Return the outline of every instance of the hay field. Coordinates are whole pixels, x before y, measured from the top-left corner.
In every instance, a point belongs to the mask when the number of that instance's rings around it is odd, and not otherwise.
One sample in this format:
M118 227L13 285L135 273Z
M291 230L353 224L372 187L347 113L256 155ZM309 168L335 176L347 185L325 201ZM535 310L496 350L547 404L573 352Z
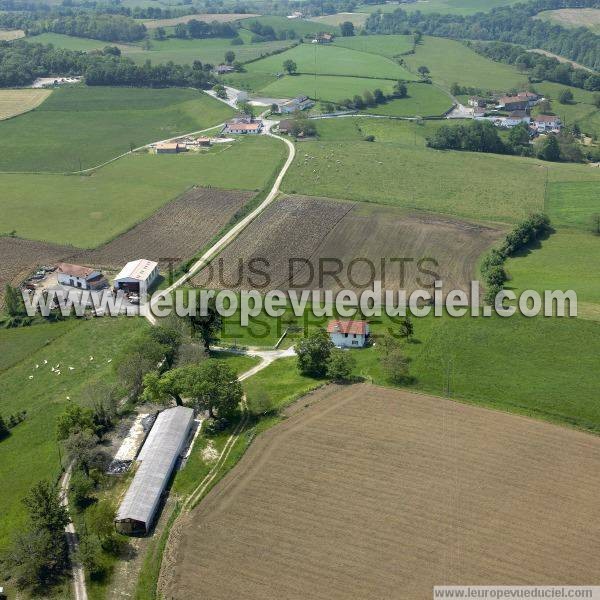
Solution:
M430 599L435 584L537 584L545 580L560 585L599 580L600 568L595 558L600 550L600 508L595 498L600 479L600 438L528 419L436 398L366 385L348 387L328 387L305 398L287 410L289 418L257 438L238 465L212 491L196 509L184 517L172 533L170 558L163 563L161 590L174 599L197 597L199 592L212 600L235 598L294 600L304 598L333 600L350 598L373 599L391 598Z
M0 29L0 40L4 41L8 41L25 37L25 32L20 29L14 29L8 30L4 29Z
M600 9L596 8L566 8L562 9L543 11L538 13L535 18L561 25L568 28L586 27L596 34L600 34Z
M356 27L362 27L369 16L369 13L351 12L341 12L329 15L308 18L307 20L318 23L323 23L329 25L338 26L342 23L347 22L351 22Z
M203 273L192 281L203 287L225 287L230 284L243 289L353 289L358 291L370 288L373 280L381 280L388 289L406 288L411 291L433 283L434 277L423 270L436 271L448 290L458 288L468 291L479 256L502 235L501 230L429 214L403 211L397 208L298 196L291 196L271 206L252 223L218 258L224 268L215 269L212 276ZM338 259L344 265L341 274L319 277L319 263L331 270ZM264 260L254 264L268 275L260 278L247 268L252 260ZM243 278L239 278L239 259L245 264ZM391 264L390 258L405 260ZM352 264L358 256L362 259ZM387 265L382 269L382 259ZM371 260L371 266L363 258Z
M13 90L5 89L0 91L0 120L8 119L32 110L41 104L52 92L51 90L41 89L18 89Z
M197 14L187 15L179 17L166 19L158 19L144 20L143 23L147 29L155 29L159 27L167 27L174 26L181 23L186 23L192 20L196 20L209 23L216 21L222 23L230 22L259 16L261 15L249 13L247 14L227 13L208 13L204 14Z

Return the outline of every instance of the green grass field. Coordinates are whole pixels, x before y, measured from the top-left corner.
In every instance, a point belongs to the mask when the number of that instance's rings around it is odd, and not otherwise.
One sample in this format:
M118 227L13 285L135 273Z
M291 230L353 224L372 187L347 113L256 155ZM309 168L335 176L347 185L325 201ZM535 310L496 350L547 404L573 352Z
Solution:
M204 63L217 64L224 62L224 54L228 51L233 51L236 56L236 61L243 62L256 59L271 52L289 47L296 42L292 40L267 42L259 43L248 43L232 46L231 39L181 39L171 38L164 41L152 40L149 51L138 47L129 48L126 55L137 63L142 64L147 60L163 64L170 61L180 64L192 64L194 60L199 60Z
M141 154L123 158L87 176L0 174L0 186L3 192L0 202L0 231L15 231L21 237L91 248L111 239L129 228L193 185L220 187L230 189L260 190L264 187L284 155L286 147L280 142L264 136L254 138L243 138L230 145L222 145L202 154L159 155Z
M448 89L454 83L478 88L503 91L522 86L526 78L512 66L489 60L469 49L460 42L443 38L425 36L422 43L417 46L415 54L405 56L405 61L415 73L419 66L427 66L430 70L433 81Z
M105 41L78 37L54 33L44 33L39 35L28 37L26 40L32 43L49 44L53 44L56 48L63 48L68 50L81 51L86 51L102 49L107 46L117 46L124 52L139 50L135 45L125 44L117 44Z
M130 146L136 147L154 141L205 128L222 122L234 113L231 108L196 90L175 88L159 89L94 87L68 87L58 89L37 109L14 119L0 123L0 171L40 172L67 172L92 167L130 150Z
M388 80L353 77L329 76L296 75L281 77L261 89L260 93L265 96L277 98L294 97L300 95L306 95L324 101L339 102L347 98L351 98L355 95L362 95L366 90L372 91L378 88L387 94L391 94L394 86L394 81Z
M412 49L413 43L413 36L407 35L370 35L368 36L338 37L334 38L334 45L364 52L385 56L389 58L393 58L402 54Z
M546 211L555 225L563 225L572 226L587 230L591 229L593 215L600 214L600 198L598 192L598 179L587 181L549 183L546 206Z
M386 103L367 109L366 113L390 116L398 116L402 117L419 115L423 117L438 116L444 113L452 107L452 101L450 97L436 86L419 83L407 84L408 94L406 98L392 100Z
M543 203L544 172L535 161L506 156L469 153L443 152L422 148L422 141L415 146L362 142L307 142L300 145L300 152L284 181L283 189L287 192L380 203L457 215L462 217L494 221L515 222L533 211L541 210Z
M285 52L246 65L249 72L264 72L272 74L283 73L283 61L292 60L297 64L298 73L305 74L332 75L341 75L411 80L417 78L394 61L386 57L333 45L307 44L301 44Z
M600 263L600 236L590 233L592 232L573 229L559 229L546 240L542 241L540 246L520 256L510 259L506 266L511 279L507 285L518 290L531 289L542 291L546 289L566 290L571 289L577 292L578 300L585 303L600 304L600 274L595 266Z
M0 548L6 547L10 537L24 521L25 511L20 500L39 479L54 479L59 473L58 448L55 439L55 420L63 411L70 397L73 402L85 403L83 390L86 385L102 381L108 383L115 381L113 366L106 361L116 356L123 341L147 324L141 319L112 319L108 318L57 324L58 334L47 332L47 328L56 327L43 325L19 329L17 333L0 329L0 340L10 339L10 348L20 354L11 368L0 373L0 382L3 392L0 402L0 413L6 416L18 411L27 410L27 418L13 429L11 435L0 443L0 476L3 482L3 492L0 496ZM50 367L60 363L64 367L60 375L51 372ZM19 348L29 348L26 357ZM75 370L69 371L66 366L73 366ZM51 340L47 345L44 334Z
M418 10L424 13L434 13L464 15L470 15L479 12L486 12L496 7L515 4L521 0L417 0L417 2L405 4L394 3L369 5L359 5L355 11L375 12L380 9L383 12L392 12L399 8L411 12Z
M341 12L328 15L313 17L308 20L318 23L322 23L326 25L337 26L344 22L352 22L356 28L362 27L369 15L368 13L350 12Z

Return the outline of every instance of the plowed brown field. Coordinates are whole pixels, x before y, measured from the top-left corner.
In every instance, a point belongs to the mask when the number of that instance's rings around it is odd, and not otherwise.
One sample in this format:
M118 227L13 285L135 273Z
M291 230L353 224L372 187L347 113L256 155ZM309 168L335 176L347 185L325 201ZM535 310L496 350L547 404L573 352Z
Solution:
M600 484L600 437L525 418L427 396L364 385L348 387L329 386L291 406L289 418L258 437L239 463L173 531L168 561L164 561L160 587L166 599L265 600L430 599L435 584L580 584L600 581L600 505L597 494Z
M175 259L179 262L191 257L213 238L254 194L250 192L238 191L229 191L207 188L194 188L163 207L150 217L108 243L90 251L83 251L68 258L70 262L79 263L107 269L121 268L125 262L142 257L161 262L165 259Z
M216 288L231 287L245 289L350 289L359 290L371 287L372 279L384 281L383 287L389 289L405 288L409 291L433 284L434 277L424 271L434 271L443 282L446 290L458 288L468 291L470 281L475 274L478 257L503 233L498 229L443 216L404 211L393 207L300 196L289 196L269 207L219 256L211 273L205 271L192 280L197 285ZM339 275L319 275L329 269L337 269L336 259L343 265ZM250 268L253 260L256 269L264 270L269 279L253 274Z

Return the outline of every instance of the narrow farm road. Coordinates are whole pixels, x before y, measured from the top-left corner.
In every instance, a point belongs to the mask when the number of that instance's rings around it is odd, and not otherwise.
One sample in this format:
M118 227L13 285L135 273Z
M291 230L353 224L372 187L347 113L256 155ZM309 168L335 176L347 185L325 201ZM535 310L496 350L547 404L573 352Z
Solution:
M71 521L66 525L65 532L68 546L68 550L71 564L74 596L75 600L88 600L86 587L84 570L77 557L79 545L73 522ZM68 503L68 492L72 471L72 464L70 464L60 480L60 498L61 504L69 510Z
M143 313L146 319L153 325L157 324L157 319L152 313L152 307L180 287L193 276L200 272L260 214L273 202L279 193L281 183L295 156L295 147L293 143L283 137L270 133L265 134L282 141L287 145L289 152L288 156L271 189L263 202L247 216L234 226L207 250L199 260L195 262L187 272L167 288L153 298L150 303L143 306Z

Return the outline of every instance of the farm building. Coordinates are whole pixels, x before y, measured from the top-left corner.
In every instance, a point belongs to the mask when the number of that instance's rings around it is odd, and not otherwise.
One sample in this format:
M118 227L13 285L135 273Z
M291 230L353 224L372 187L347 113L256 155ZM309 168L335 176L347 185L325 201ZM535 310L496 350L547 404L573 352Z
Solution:
M225 74L234 72L235 70L234 66L222 64L217 66L215 70L217 74L222 75L220 74Z
M316 43L323 44L331 43L333 41L334 37L332 34L328 33L319 33L312 41L312 43Z
M333 320L328 323L327 331L331 340L335 346L340 348L349 347L364 347L367 343L370 333L367 321L351 321Z
M176 142L171 142L167 143L156 144L156 154L174 154L187 151L185 144L180 144Z
M497 103L496 108L501 109L508 111L526 110L529 106L529 102L527 98L516 96L503 96L498 99Z
M293 121L288 119L285 119L280 121L278 126L279 132L285 134L289 134L293 126Z
M118 510L115 521L117 529L124 534L144 534L149 531L153 523L162 497L179 457L183 450L194 420L194 411L190 408L178 406L160 413L137 459L139 466L131 484Z
M248 119L232 119L226 123L223 129L223 133L238 134L261 134L263 127L263 122L259 120L252 121Z
M292 113L298 111L302 111L314 106L314 102L306 96L300 96L293 99L277 104L277 112L284 114Z
M561 121L558 116L550 115L539 115L534 118L533 126L537 129L538 132L556 131L560 130L561 126Z
M529 114L525 111L513 111L504 121L504 126L509 127L513 127L522 123L529 124L531 120Z
M114 288L117 290L122 290L126 292L131 292L139 294L144 293L149 289L159 276L158 263L145 259L138 259L127 263L114 279Z
M468 105L472 107L480 108L484 108L487 106L487 102L484 98L475 96L473 96L468 99Z
M89 290L97 290L107 286L108 282L102 273L92 268L62 262L57 264L57 279L59 284Z
M212 143L212 142L211 138L205 137L198 137L196 141L199 147L210 147Z

